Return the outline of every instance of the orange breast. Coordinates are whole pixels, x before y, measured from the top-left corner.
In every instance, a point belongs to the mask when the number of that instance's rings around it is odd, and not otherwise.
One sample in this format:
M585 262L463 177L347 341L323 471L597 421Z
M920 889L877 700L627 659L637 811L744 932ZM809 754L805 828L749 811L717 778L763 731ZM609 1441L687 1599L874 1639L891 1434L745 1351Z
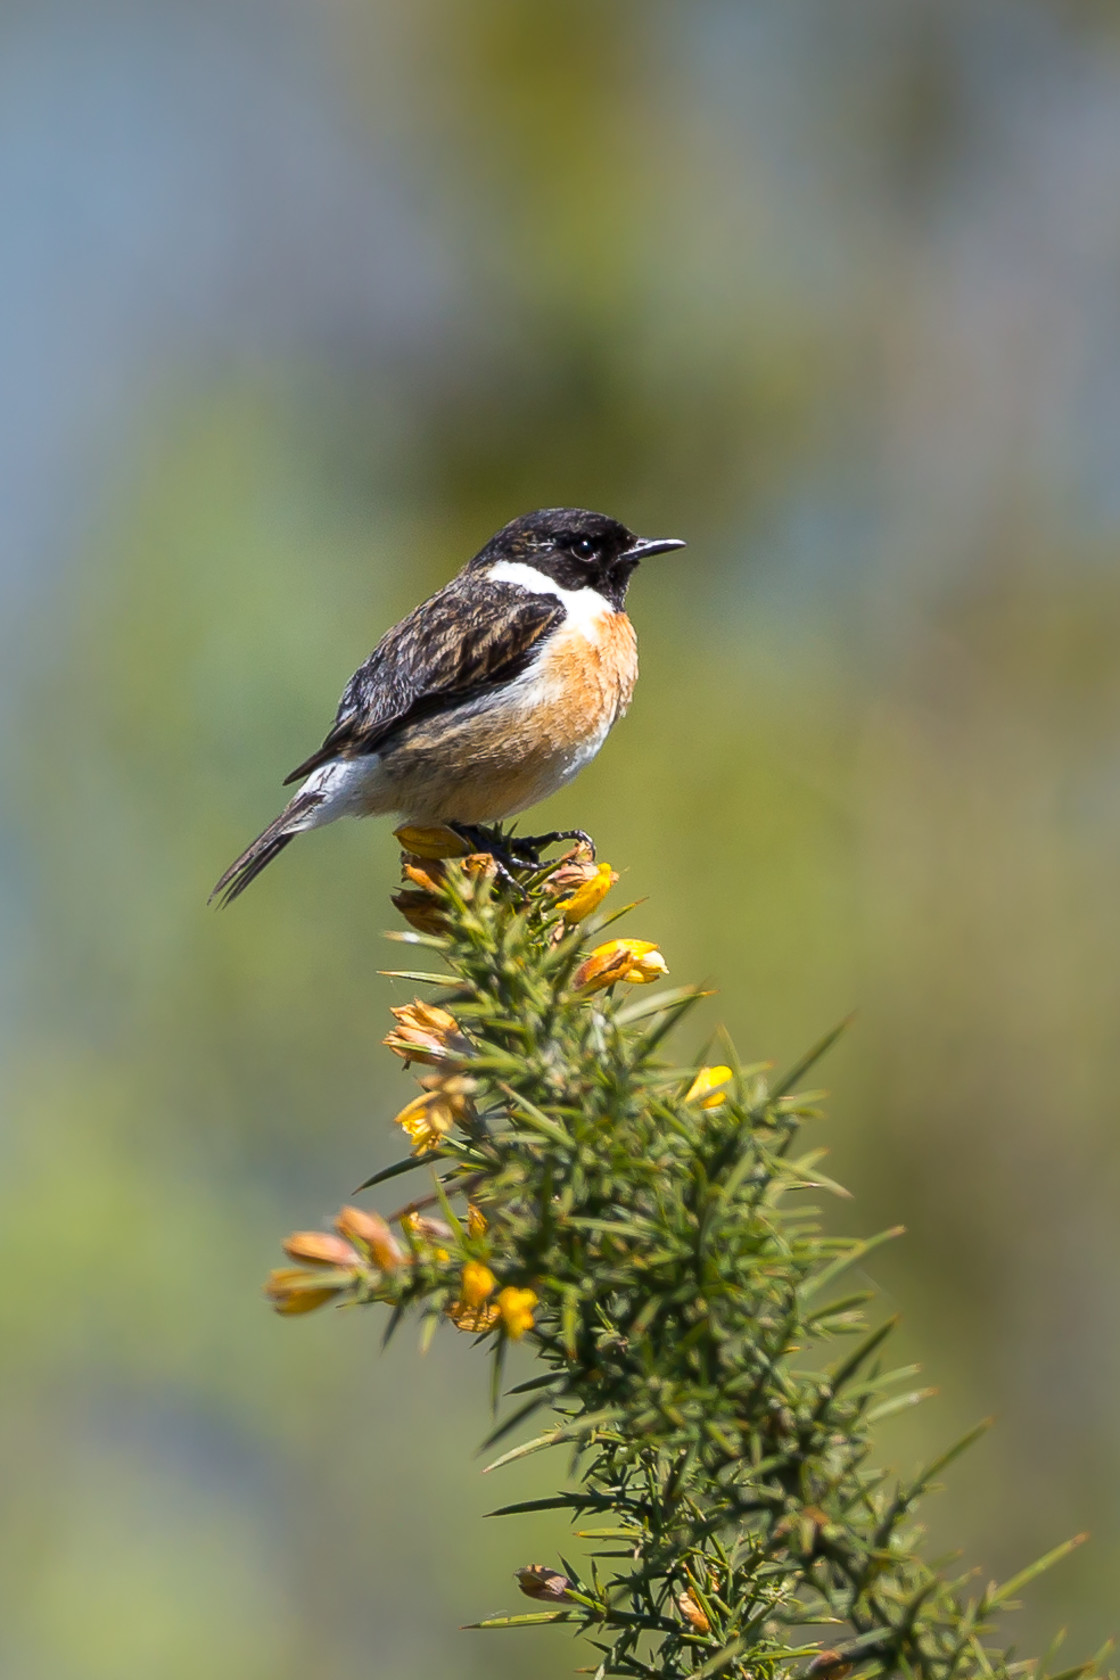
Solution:
M516 814L562 786L597 753L613 724L628 708L637 675L636 635L626 615L607 610L578 624L567 623L549 638L538 663L503 690L480 699L458 712L443 713L410 726L383 760L379 788L371 793L368 808L400 811L417 821L485 822Z
M563 626L549 641L540 669L541 686L535 711L538 728L549 737L604 735L630 705L638 671L636 635L626 613L610 612L597 619L588 630Z

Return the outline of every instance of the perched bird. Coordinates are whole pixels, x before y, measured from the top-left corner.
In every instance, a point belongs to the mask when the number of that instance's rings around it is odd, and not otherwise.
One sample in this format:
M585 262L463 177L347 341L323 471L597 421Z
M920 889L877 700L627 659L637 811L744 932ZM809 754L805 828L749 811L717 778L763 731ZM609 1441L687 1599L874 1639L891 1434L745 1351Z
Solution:
M677 539L642 539L608 516L580 509L544 509L517 518L501 529L456 577L389 631L348 683L325 742L285 780L302 784L284 810L225 872L211 894L228 904L299 834L346 816L396 813L413 825L475 829L522 812L565 784L598 752L614 722L627 710L637 675L636 636L623 607L630 578L642 559L685 546Z

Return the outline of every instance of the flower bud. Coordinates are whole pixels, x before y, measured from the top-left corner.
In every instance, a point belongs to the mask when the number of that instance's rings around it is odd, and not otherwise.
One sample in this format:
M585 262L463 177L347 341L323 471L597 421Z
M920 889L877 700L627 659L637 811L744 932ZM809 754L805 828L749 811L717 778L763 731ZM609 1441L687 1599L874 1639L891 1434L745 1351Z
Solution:
M391 896L391 902L404 918L415 930L425 934L440 935L446 931L446 917L440 905L427 892L404 889Z
M824 1680L844 1680L851 1672L854 1664L835 1649L827 1649L818 1653L809 1664L806 1673L820 1677Z
M532 1328L534 1323L533 1310L539 1299L536 1293L531 1289L508 1286L501 1290L497 1298L497 1303L507 1335L513 1340L520 1340L526 1332Z
M682 1616L697 1633L707 1634L711 1631L709 1618L690 1588L678 1594L676 1600L677 1607Z
M633 983L650 983L668 972L664 959L656 944L636 939L615 939L597 947L577 969L572 978L572 988L590 994L622 981Z
M482 1263L475 1261L468 1261L463 1266L461 1276L460 1299L468 1307L477 1307L493 1293L497 1281L492 1271Z
M398 1268L406 1258L399 1244L384 1220L378 1215L353 1206L344 1206L335 1220L336 1230L343 1236L364 1246L377 1266L384 1272L390 1272Z
M405 861L402 866L402 877L430 896L437 896L441 891L446 872L443 863L431 862L425 864Z
M543 1564L532 1564L514 1571L521 1592L533 1599L557 1602L569 1601L569 1593L572 1586L571 1580L561 1573Z
M311 1312L332 1300L348 1286L345 1282L324 1283L321 1275L299 1268L285 1268L272 1270L263 1291L271 1301L277 1313L286 1316L294 1316Z
M406 825L395 830L394 834L404 852L429 860L438 860L463 856L469 850L465 841L451 829L443 826L429 827L418 827Z
M406 1061L430 1065L444 1065L461 1062L470 1050L470 1043L461 1032L454 1017L445 1010L418 998L410 1004L391 1009L398 1025L381 1041Z
M488 1221L480 1209L475 1204L469 1203L467 1210L467 1228L469 1237L476 1238L484 1234L488 1227Z
M313 1265L332 1267L353 1267L359 1263L359 1256L349 1242L344 1241L341 1235L320 1231L302 1231L290 1234L282 1244L285 1252L292 1258Z
M684 1098L685 1102L698 1102L703 1109L713 1109L724 1102L727 1094L725 1088L733 1078L732 1068L723 1065L701 1067Z

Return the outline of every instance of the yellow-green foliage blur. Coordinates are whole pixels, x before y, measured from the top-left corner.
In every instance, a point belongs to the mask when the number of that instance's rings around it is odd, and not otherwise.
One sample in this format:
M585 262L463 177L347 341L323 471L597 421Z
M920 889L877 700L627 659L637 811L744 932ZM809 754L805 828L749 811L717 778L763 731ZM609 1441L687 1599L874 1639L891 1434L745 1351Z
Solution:
M401 1147L389 1124L409 1092L382 1038L412 989L382 979L399 851L386 824L342 825L299 841L227 914L204 909L218 872L279 807L281 777L320 741L343 683L382 631L519 511L585 504L690 546L641 570L629 600L643 659L634 707L592 768L532 820L593 831L674 976L719 987L682 1055L725 1018L743 1054L789 1061L853 1008L856 1023L828 1063L830 1171L853 1189L846 1230L904 1223L910 1235L872 1268L904 1319L903 1342L942 1395L890 1436L903 1466L993 1411L1000 1425L950 1479L934 1536L997 1578L1083 1527L1094 1540L1038 1586L1020 1620L1027 1651L1067 1624L1078 1655L1114 1628L1120 1572L1120 1225L1120 748L1120 223L1120 33L1109 5L876 0L335 0L97 8L51 3L0 21L10 82L0 164L15 203L0 339L13 353L2 480L13 493L3 561L5 1052L0 1315L0 1669L15 1680L418 1680L567 1674L570 1643L456 1631L517 1603L514 1568L565 1543L562 1525L484 1524L482 1511L550 1489L547 1464L478 1476L487 1405L477 1362L450 1328L423 1360L405 1335L381 1358L370 1314L277 1319L259 1293L285 1231L317 1224Z

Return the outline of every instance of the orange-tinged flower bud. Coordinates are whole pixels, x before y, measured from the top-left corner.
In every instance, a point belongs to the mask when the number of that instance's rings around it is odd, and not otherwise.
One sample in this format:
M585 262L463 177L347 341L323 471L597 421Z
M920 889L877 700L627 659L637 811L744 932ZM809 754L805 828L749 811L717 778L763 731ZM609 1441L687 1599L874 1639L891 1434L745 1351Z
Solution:
M506 1332L512 1340L520 1340L526 1332L532 1328L534 1323L533 1310L539 1298L532 1289L507 1286L501 1290L497 1298L497 1303Z
M470 1043L461 1032L454 1017L444 1009L417 998L411 1004L391 1009L398 1025L382 1042L407 1061L431 1065L459 1064L470 1051Z
M500 1309L494 1302L473 1307L458 1299L446 1307L447 1314L458 1330L468 1333L481 1334L493 1328L501 1316Z
M321 1275L299 1268L274 1269L270 1274L264 1290L279 1315L294 1316L311 1312L335 1298L347 1286L342 1282L324 1283Z
M522 1593L534 1599L558 1602L568 1601L572 1583L570 1579L561 1573L543 1564L530 1564L514 1572Z
M573 988L589 994L621 981L630 966L632 956L619 939L597 947L575 971L572 981Z
M429 827L418 827L406 825L395 830L394 835L400 843L403 851L424 859L437 860L464 856L468 849L467 844L451 829L443 826Z
M621 981L632 983L650 983L668 972L663 956L655 943L634 939L615 939L597 947L575 972L572 981L573 988L591 994Z
M690 1589L677 1594L676 1605L682 1616L697 1633L706 1634L710 1632L710 1622L707 1615Z
M467 1227L469 1236L475 1238L484 1234L488 1227L488 1222L480 1209L475 1204L469 1203L467 1211Z
M446 921L444 912L438 903L427 892L404 889L391 896L391 902L409 924L417 931L428 934L441 935L446 931Z
M460 1298L468 1307L477 1307L493 1293L497 1281L492 1271L482 1263L475 1261L468 1261L463 1266L461 1275Z
M282 1245L285 1251L291 1258L315 1265L334 1267L355 1267L359 1262L359 1256L350 1244L332 1233L320 1231L302 1231L293 1233L286 1238Z
M430 862L426 865L406 861L402 868L402 876L427 895L437 895L441 889L445 873L443 864Z
M809 1664L806 1673L818 1676L823 1680L844 1680L851 1672L854 1665L837 1650L827 1649L820 1652Z
M377 1266L384 1272L395 1271L407 1258L386 1222L378 1215L353 1206L344 1206L335 1220L336 1230L342 1235L363 1245Z
M703 1109L712 1109L724 1102L727 1094L725 1087L733 1080L732 1068L723 1065L701 1067L687 1092L684 1101L689 1102L697 1101Z

